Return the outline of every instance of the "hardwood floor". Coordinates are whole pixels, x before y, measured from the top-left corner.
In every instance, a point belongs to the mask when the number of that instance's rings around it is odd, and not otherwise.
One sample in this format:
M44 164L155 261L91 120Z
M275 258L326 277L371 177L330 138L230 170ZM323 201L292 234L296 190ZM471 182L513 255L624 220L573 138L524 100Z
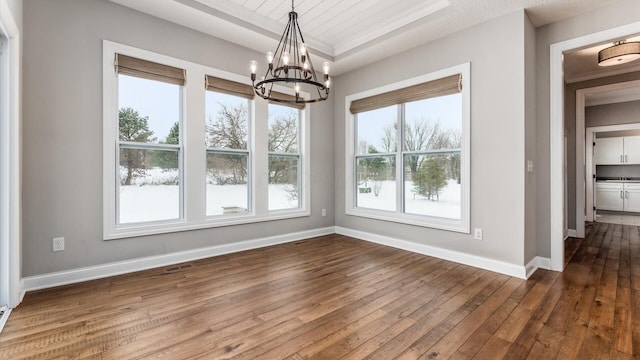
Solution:
M337 235L333 235L100 280L29 293L21 306L14 310L0 338L0 359L131 359L148 358L181 359L501 359L632 359L640 350L640 239L638 226L599 224L589 225L586 239L567 240L567 267L564 273L539 270L527 281Z

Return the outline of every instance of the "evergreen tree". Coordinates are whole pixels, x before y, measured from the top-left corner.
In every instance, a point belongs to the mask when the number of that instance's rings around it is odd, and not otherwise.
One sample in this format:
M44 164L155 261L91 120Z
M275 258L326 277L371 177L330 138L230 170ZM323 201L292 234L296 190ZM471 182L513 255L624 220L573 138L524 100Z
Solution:
M179 122L175 122L167 136L165 143L168 144L179 144Z
M119 137L120 141L125 141L145 143L154 142L156 139L152 137L153 133L148 126L148 117L141 117L138 112L132 108L128 107L119 110ZM127 168L127 175L123 183L125 185L130 185L134 177L144 175L145 163L145 152L138 149L129 149L123 148L120 153L120 165Z
M179 166L178 153L174 151L159 150L154 152L150 160L151 166L156 167L162 168L163 170L170 169L178 169ZM161 143L170 144L179 144L179 122L175 122L171 128L164 142L161 141Z
M440 162L436 159L430 156L427 160L423 161L420 168L416 172L413 177L414 190L420 195L425 196L429 199L438 199L439 193L447 184L446 171Z

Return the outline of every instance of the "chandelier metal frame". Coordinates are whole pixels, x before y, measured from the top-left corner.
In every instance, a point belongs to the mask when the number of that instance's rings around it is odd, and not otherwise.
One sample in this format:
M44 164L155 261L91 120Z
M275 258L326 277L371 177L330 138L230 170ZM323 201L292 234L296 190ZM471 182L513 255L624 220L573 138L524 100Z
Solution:
M275 52L267 52L268 68L264 76L256 84L257 61L251 61L251 78L256 95L270 101L282 103L312 103L322 101L327 99L330 91L329 62L323 63L324 82L319 81L309 55L308 49L298 23L298 15L294 9L294 1L292 0L292 8L288 15L288 21ZM273 86L279 83L292 84L295 91L295 98L287 99L273 97ZM300 96L300 84L314 85L317 95L312 93L308 100Z

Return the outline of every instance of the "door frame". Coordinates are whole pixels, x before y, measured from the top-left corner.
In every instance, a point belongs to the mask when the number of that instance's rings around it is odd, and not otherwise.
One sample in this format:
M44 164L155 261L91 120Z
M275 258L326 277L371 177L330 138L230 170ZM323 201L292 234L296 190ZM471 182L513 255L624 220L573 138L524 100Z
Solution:
M564 162L563 140L564 136L564 89L563 52L587 46L597 43L605 42L632 34L640 33L640 21L625 25L559 42L550 45L550 115L549 119L550 143L550 182L549 209L550 229L549 227L551 269L557 271L564 271L564 226L563 222L564 216L564 176L563 172ZM584 173L584 167L579 171Z
M21 193L20 164L20 72L20 32L6 0L0 0L0 34L5 39L0 60L0 77L6 81L0 82L0 153L0 267L0 303L8 305L9 309L17 307L23 296L21 281L21 253L20 249L21 229L21 207L20 203Z
M640 80L625 82L587 88L576 90L576 184L583 181L587 186L581 190L584 192L578 192L579 188L577 187L577 194L582 193L586 195L582 197L586 216L583 216L582 225L584 231L584 221L594 221L593 180L594 169L593 156L593 143L595 139L594 133L600 132L613 131L636 130L640 129L640 124L631 124L609 125L600 126L585 128L586 118L585 120L586 97L589 95L622 89L640 87ZM580 213L578 205L575 210ZM584 172L577 170L585 168ZM577 195L576 200L581 199ZM578 220L578 213L575 218Z

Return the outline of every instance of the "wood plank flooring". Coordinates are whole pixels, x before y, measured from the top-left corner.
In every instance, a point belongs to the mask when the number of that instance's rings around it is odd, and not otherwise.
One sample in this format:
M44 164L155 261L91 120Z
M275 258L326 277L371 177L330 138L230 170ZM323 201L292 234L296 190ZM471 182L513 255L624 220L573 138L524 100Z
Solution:
M639 227L596 223L588 226L586 239L567 240L567 267L564 273L539 270L527 281L341 236L333 235L94 281L30 293L13 313L0 337L0 359L372 359L631 359L640 352L640 240Z

